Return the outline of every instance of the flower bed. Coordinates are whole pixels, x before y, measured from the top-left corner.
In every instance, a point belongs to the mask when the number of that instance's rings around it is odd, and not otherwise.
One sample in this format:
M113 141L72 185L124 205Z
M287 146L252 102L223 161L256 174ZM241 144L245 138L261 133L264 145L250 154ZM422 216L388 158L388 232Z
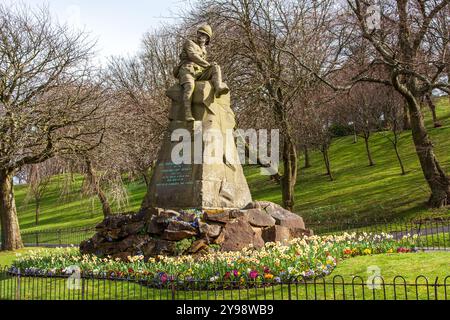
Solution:
M77 266L80 271L93 277L106 278L139 278L160 286L165 284L175 279L182 282L203 281L210 283L228 281L235 284L256 283L266 282L271 283L288 282L298 278L309 279L319 276L325 276L330 274L340 260L353 256L386 253L402 253L414 251L417 237L406 236L401 240L394 240L392 236L385 234L345 234L320 237L316 236L300 239L295 239L285 244L277 243L267 243L263 249L246 248L240 252L213 252L203 256L158 257L144 262L144 256L128 257L129 263L106 258L102 259L92 255L81 255L78 248L61 248L50 250L38 250L19 257L14 262L11 271L16 273L20 271L23 276L58 276L72 274L73 266Z

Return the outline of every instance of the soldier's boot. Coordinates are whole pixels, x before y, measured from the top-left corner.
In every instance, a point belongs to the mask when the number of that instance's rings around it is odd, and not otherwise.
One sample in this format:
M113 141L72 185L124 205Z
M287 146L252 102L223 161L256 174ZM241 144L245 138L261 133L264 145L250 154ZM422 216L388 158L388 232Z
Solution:
M183 101L183 103L185 111L185 121L189 122L194 121L195 121L195 119L192 114L192 105L191 100L187 101Z
M190 83L186 83L183 87L184 91L183 92L183 104L185 115L185 121L189 122L194 121L195 121L195 119L192 114L192 97L194 89L194 84Z
M212 77L212 81L215 91L215 97L218 98L223 95L227 94L231 91L230 90L228 86L222 82L222 79L220 67L216 65L215 67L214 65L214 71Z

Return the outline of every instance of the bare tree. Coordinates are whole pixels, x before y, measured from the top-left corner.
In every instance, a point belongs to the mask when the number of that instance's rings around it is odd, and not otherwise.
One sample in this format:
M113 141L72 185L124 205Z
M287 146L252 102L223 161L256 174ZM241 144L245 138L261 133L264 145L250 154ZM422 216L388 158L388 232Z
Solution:
M380 124L379 129L382 135L392 144L401 170L401 175L406 175L406 172L404 164L400 154L399 147L401 136L403 129L402 123L404 115L403 116L404 109L403 111L404 100L401 95L392 88L383 86L379 88L379 95L382 100L383 117L380 120ZM383 131L385 125L390 129L390 132Z
M332 170L330 158L330 150L333 134L331 128L334 124L338 123L335 110L341 106L333 101L333 99L327 99L317 99L316 103L321 105L320 109L317 107L310 111L314 112L314 116L310 118L309 128L311 141L322 154L327 175L331 182L335 180ZM323 90L319 91L322 98L326 96L326 91Z
M368 159L369 166L373 166L375 165L370 148L369 140L373 132L377 130L381 113L382 115L379 91L379 86L373 84L363 83L358 83L347 94L343 95L340 101L343 110L346 110L355 129L355 132L363 138Z
M41 209L42 200L45 194L48 190L52 177L60 173L60 167L57 163L57 158L53 158L41 163L25 166L25 170L27 171L27 176L28 192L26 198L26 202L33 200L35 207L35 225L39 225Z
M150 172L155 163L163 133L166 129L168 122L169 99L165 96L165 91L175 82L172 71L178 61L178 49L174 35L163 28L146 34L143 39L142 51L134 57L128 59L120 58L112 58L106 75L108 82L113 90L115 114L115 127L112 134L115 136L116 150L120 145L121 151L117 150L117 154L121 155L120 161L126 165L129 172L135 172L140 173L148 187L150 180Z
M411 120L412 134L418 157L426 180L431 190L429 205L436 208L448 205L450 198L450 179L442 167L435 154L433 146L428 134L420 106L420 101L422 97L431 91L437 89L450 93L449 81L443 81L442 75L448 66L447 56L449 39L437 29L433 28L440 15L448 12L449 0L436 1L412 0L382 1L382 19L380 28L372 28L366 21L366 15L370 2L362 0L346 0L356 18L362 37L368 41L374 51L375 57L368 66L367 71L359 80L385 83L390 84L403 96L406 101ZM380 79L372 77L369 73L372 67L383 65L389 73L389 78Z
M22 244L14 198L13 177L23 166L40 163L59 153L69 152L75 148L88 150L94 148L100 143L103 130L101 126L91 126L92 123L100 121L105 116L103 112L102 88L93 82L93 71L89 66L92 48L85 34L72 31L66 27L52 23L48 9L33 10L26 7L0 5L0 199L0 212L2 232L2 249L11 250L21 248ZM86 143L87 138L95 143Z

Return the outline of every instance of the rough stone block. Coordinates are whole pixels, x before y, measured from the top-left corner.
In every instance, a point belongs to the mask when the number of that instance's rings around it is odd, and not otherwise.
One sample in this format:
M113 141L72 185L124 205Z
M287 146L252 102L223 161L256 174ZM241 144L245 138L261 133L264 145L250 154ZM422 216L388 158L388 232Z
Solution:
M196 241L191 245L191 246L188 251L190 253L194 254L198 252L207 248L208 248L208 244L206 240L204 239L200 239Z
M302 218L299 216L285 209L280 206L273 203L269 203L267 207L262 206L269 215L275 219L277 225L284 226L290 228L297 228L306 229Z
M252 228L254 233L253 243L254 248L259 248L257 249L264 247L265 243L262 237L262 232L264 231L260 228Z
M260 209L251 209L246 212L246 216L248 221L252 226L257 227L267 227L274 226L276 223L275 219L265 212Z
M201 234L208 236L210 238L217 238L220 234L222 230L222 227L219 225L209 224L200 222L199 229Z
M248 222L244 219L240 218L235 221L227 223L224 228L224 241L222 245L222 251L236 251L241 250L246 247L254 241L255 237L254 232L252 228Z
M291 237L289 228L283 226L275 225L262 231L262 236L265 242L282 242L290 240Z

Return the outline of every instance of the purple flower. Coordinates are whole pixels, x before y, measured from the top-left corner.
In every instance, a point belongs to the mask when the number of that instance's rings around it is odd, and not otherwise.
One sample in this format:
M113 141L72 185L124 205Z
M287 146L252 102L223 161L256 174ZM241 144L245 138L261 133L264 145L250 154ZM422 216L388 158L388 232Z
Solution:
M250 272L249 275L251 279L256 279L258 276L258 272L254 270Z

